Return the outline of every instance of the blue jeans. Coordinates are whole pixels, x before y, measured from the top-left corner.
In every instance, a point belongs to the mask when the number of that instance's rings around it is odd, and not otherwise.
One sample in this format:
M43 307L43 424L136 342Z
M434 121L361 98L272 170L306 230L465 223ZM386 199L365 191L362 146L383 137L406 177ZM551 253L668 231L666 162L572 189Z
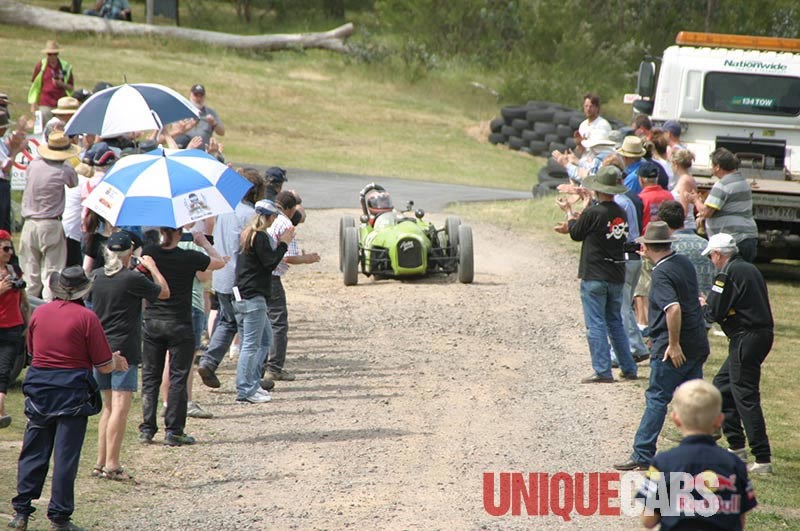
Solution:
M622 301L623 283L613 283L597 280L582 280L580 290L581 300L583 308L592 366L596 374L603 377L612 377L609 338L615 349L621 369L626 374L637 375L637 368L632 356L628 340L622 320Z
M218 316L216 325L212 331L207 351L201 356L200 365L207 367L215 371L222 361L226 352L230 347L237 332L237 322L234 310L232 304L232 294L217 292L217 297L219 304Z
M680 384L693 379L703 379L702 368L707 357L693 358L687 358L686 362L679 368L674 367L670 360L663 362L663 353L650 361L651 370L648 388L645 393L646 405L639 427L635 436L631 458L634 462L650 465L656 452L656 443L665 419L668 405L671 401L675 390Z
M237 399L244 399L256 393L260 387L261 370L272 342L272 330L268 315L267 302L263 296L257 296L252 298L232 302L238 324L241 331L241 344L236 377Z
M628 338L632 355L636 356L641 355L649 355L649 351L644 343L642 335L637 323L633 307L633 298L635 289L640 277L642 268L642 260L630 260L626 262L626 272L623 290L622 311L623 322Z

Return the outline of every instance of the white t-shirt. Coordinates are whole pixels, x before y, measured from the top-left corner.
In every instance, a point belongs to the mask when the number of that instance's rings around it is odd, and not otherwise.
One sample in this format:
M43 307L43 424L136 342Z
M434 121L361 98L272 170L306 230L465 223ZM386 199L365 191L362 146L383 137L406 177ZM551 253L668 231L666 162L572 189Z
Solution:
M581 123L578 129L583 139L598 138L607 139L612 130L610 123L605 119L599 116L591 122L589 122L588 118Z

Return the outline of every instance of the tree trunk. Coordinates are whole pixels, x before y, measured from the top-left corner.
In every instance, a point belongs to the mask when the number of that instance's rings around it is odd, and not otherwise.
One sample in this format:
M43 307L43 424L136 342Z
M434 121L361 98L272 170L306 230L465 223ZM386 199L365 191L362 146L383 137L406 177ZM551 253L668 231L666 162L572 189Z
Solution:
M83 32L138 36L155 35L205 43L213 45L238 49L254 49L271 51L303 48L319 48L348 54L349 49L344 41L355 31L352 22L326 32L303 34L274 34L247 36L169 26L155 26L66 13L39 7L23 4L14 0L0 0L0 23L31 26L45 29L55 32Z

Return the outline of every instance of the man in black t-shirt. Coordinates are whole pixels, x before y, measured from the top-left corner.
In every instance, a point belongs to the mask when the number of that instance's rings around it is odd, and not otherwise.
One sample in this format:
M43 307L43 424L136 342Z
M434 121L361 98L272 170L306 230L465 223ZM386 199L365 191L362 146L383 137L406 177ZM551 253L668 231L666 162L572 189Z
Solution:
M204 249L206 253L178 248L182 230L162 227L161 231L162 245L151 245L144 248L143 255L152 257L169 285L170 297L148 305L144 312L144 330L142 380L142 399L143 421L140 425L139 442L150 443L157 430L158 397L167 351L170 351L169 380L170 384L165 415L166 432L165 443L171 446L194 444L194 438L184 433L187 405L187 381L190 374L195 349L192 325L191 302L193 282L197 271L211 271L223 268L228 259L221 257L201 232L193 233L195 243Z
M623 379L637 379L637 369L631 353L628 338L622 320L622 305L625 270L624 252L623 247L628 235L628 225L626 213L614 200L614 194L627 192L627 188L620 184L622 177L620 170L613 166L604 166L594 175L584 179L583 186L595 192L597 203L584 209L579 216L572 212L570 203L564 202L558 203L567 214L567 228L571 239L582 242L578 277L582 280L580 289L592 366L594 371L592 375L583 379L581 383L613 383L614 379L612 374L609 342L610 338L619 362Z
M677 387L686 381L703 377L702 369L710 351L699 299L699 292L694 268L687 256L676 254L672 249L673 238L667 224L661 220L649 223L644 235L638 239L642 246L642 254L653 263L648 314L651 341L652 339L649 386L645 393L646 405L640 424L634 439L633 450L628 461L613 465L617 470L636 470L647 469L655 456L657 439L663 426L669 404Z

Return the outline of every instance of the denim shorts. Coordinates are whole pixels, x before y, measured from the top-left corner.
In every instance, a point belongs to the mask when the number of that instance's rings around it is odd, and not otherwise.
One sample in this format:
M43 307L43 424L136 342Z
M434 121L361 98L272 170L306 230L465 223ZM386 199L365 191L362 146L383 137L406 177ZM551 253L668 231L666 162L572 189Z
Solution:
M101 390L123 391L134 392L138 391L138 367L132 364L127 371L114 371L110 373L103 374L95 369L94 376Z

